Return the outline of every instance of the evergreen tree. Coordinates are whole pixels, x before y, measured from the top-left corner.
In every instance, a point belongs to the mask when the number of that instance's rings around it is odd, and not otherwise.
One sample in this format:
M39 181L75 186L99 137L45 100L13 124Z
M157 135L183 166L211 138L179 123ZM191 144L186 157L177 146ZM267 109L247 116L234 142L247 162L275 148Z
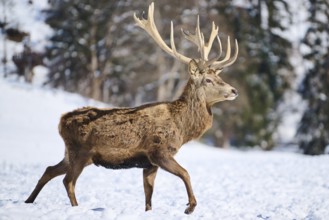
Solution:
M302 96L307 102L307 106L301 119L298 131L299 143L300 148L307 154L315 155L324 153L325 149L329 144L329 79L329 12L329 3L325 0L309 0L309 17L308 21L310 24L303 41L304 46L306 46L308 52L304 54L305 61L310 63L309 68L299 90Z
M82 0L72 0L68 1L60 0L55 1L51 1L51 9L47 11L47 16L46 23L53 27L54 33L50 40L51 42L47 48L48 61L48 66L50 70L49 79L49 83L56 87L63 87L65 90L78 92L84 95L100 100L102 99L102 85L109 76L110 70L108 59L111 54L110 47L111 41L107 38L110 26L109 22L114 14L113 11L117 5L116 2L110 2L103 0L96 1Z
M290 42L278 33L285 30L284 22L289 22L289 8L285 1L281 0L267 1L269 0L250 0L249 5L241 8L236 6L230 1L223 1L217 5L220 15L221 13L226 21L220 23L230 23L229 29L239 41L239 59L226 76L232 79L227 82L238 79L239 97L237 101L237 108L230 106L226 103L222 105L222 109L217 120L218 124L215 129L219 128L221 132L217 136L220 140L221 145L230 140L234 146L260 146L265 149L271 149L275 144L275 135L276 129L280 120L280 115L276 110L283 97L284 92L290 85L287 75L292 74L292 68L288 58L290 48L292 47ZM283 20L284 15L287 17Z

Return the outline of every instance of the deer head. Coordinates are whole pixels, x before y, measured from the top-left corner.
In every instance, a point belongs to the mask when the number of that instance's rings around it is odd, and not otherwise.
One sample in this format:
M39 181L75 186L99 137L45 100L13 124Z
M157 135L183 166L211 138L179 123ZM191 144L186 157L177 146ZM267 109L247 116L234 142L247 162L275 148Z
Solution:
M208 42L205 42L204 35L200 30L199 18L198 16L196 29L194 34L191 33L182 29L183 36L197 46L201 56L200 58L194 59L185 56L177 52L174 40L173 23L171 21L170 48L161 37L156 27L154 20L154 3L152 2L149 7L148 12L148 19L139 19L134 13L134 18L138 26L145 30L163 50L173 57L186 64L188 64L188 71L190 75L190 82L195 85L195 89L204 94L207 104L212 105L218 102L226 100L234 100L238 95L237 90L222 80L219 74L222 72L223 68L232 65L238 57L238 44L236 39L235 42L235 54L231 57L230 37L228 35L227 44L227 48L225 56L222 60L221 58L222 52L222 45L218 33L218 28L213 21L212 24L212 30ZM217 39L219 47L219 55L212 59L207 59L215 39Z

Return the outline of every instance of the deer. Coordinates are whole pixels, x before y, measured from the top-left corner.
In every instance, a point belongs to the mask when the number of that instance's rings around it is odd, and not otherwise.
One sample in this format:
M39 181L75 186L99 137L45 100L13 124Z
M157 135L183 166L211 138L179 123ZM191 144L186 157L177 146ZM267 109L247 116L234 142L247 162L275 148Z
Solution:
M209 41L205 43L204 34L200 31L199 16L198 16L195 34L182 30L183 36L198 47L201 57L194 59L177 52L174 41L173 21L171 22L170 47L164 41L157 30L154 20L154 2L149 5L147 18L138 18L134 12L133 17L139 27L146 31L159 47L167 53L187 65L189 77L180 97L174 101L149 103L136 107L108 108L83 107L62 115L59 124L59 133L65 144L65 158L56 165L47 168L25 203L33 203L41 190L54 177L65 174L63 182L72 207L78 205L75 193L75 188L77 180L85 167L92 164L112 169L143 168L143 182L145 197L145 211L152 210L152 197L156 175L160 168L180 178L183 182L187 191L188 201L185 213L190 214L194 211L197 203L192 187L189 174L174 158L182 145L192 140L200 138L212 125L213 116L211 107L216 103L228 100L234 100L238 95L237 90L222 80L219 74L223 71L223 67L228 67L236 61L238 54L238 43L235 39L235 54L231 56L230 38L228 35L226 55L222 58L222 46L218 33L219 29L213 21ZM219 45L219 55L211 59L207 57L216 38Z

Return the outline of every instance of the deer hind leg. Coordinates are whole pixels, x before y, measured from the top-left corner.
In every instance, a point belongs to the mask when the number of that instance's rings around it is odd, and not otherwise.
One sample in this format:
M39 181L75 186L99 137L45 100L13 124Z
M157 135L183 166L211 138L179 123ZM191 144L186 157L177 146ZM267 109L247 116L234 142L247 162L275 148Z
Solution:
M43 175L38 182L35 188L31 194L25 202L26 203L33 203L36 198L44 186L52 179L60 175L62 175L66 173L67 171L67 164L64 158L63 160L56 165L47 167Z
M166 156L162 154L158 154L157 156L156 154L152 161L160 167L168 172L173 174L181 178L185 185L187 191L188 197L189 203L188 201L188 206L185 211L185 214L191 214L194 210L197 204L192 188L189 175L187 171L177 163L175 159L171 156Z
M152 209L152 205L151 201L153 192L154 185L154 181L157 173L158 167L155 166L147 169L145 169L143 171L143 178L145 197L145 211L153 210Z
M65 176L63 180L63 182L72 206L78 206L78 205L75 194L75 188L76 182L78 178L82 172L85 166L89 165L91 163L89 162L88 161L89 157L83 156L77 156L71 161L70 159L70 165Z

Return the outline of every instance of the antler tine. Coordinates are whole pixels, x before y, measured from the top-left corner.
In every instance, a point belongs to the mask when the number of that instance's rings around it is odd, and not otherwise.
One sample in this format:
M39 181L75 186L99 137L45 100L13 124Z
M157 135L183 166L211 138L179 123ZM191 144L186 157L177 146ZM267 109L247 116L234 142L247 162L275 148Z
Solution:
M219 54L214 58L213 58L205 63L205 66L209 66L213 64L215 62L221 57L222 53L222 46L221 41L218 35L217 34L217 38L216 36L219 46Z
M195 34L190 33L189 31L185 31L184 29L181 29L183 35L186 39L190 41L196 45L197 45L199 51L201 50L200 39L198 36L198 27L197 25L195 32Z
M206 59L207 61L208 59L209 52L211 51L211 50L213 43L213 42L217 35L218 37L218 25L217 27L213 21L212 24L212 28L210 36L207 44L205 45L204 46L204 55ZM221 44L220 45L221 47Z
M204 51L204 47L205 43L204 40L204 36L200 29L199 15L198 14L197 21L196 32L196 36L198 40L198 44L201 55L202 60L206 60L206 59Z
M230 37L228 35L227 45L227 49L226 54L223 60L214 62L213 65L213 66L225 63L228 59L229 60L231 53L230 41Z
M174 55L174 57L178 58L180 60L184 60L184 56L180 54L177 52L174 40L174 32L173 27L173 23L171 20L171 25L170 40L171 48Z
M152 2L149 7L148 9L148 13L147 20L142 18L143 19L138 18L134 12L134 19L139 27L140 27L145 30L164 51L170 55L176 58L182 62L185 63L189 63L191 59L177 52L175 47L173 35L173 24L171 24L171 48L164 42L159 33L156 27L154 20L154 2Z
M239 51L238 46L238 42L235 38L235 52L232 58L230 58L231 53L230 40L229 35L228 38L228 42L226 55L224 59L223 60L212 63L211 66L214 68L222 68L228 66L232 64L236 61L238 54Z
M234 55L229 61L225 63L223 67L228 66L232 64L236 61L238 54L239 51L238 46L238 42L235 38L235 51Z
M199 15L198 15L196 28L195 30L195 34L190 33L189 31L184 31L186 30L181 29L183 35L186 39L190 41L196 45L197 45L198 49L198 50L201 54L201 58L204 60L205 56L204 55L204 49L203 49L205 44L204 41L204 36L200 29L199 19Z
M218 41L219 45L219 49L220 49L218 57L218 60L222 54L222 46L221 41L218 35L216 36L218 37L216 37Z

